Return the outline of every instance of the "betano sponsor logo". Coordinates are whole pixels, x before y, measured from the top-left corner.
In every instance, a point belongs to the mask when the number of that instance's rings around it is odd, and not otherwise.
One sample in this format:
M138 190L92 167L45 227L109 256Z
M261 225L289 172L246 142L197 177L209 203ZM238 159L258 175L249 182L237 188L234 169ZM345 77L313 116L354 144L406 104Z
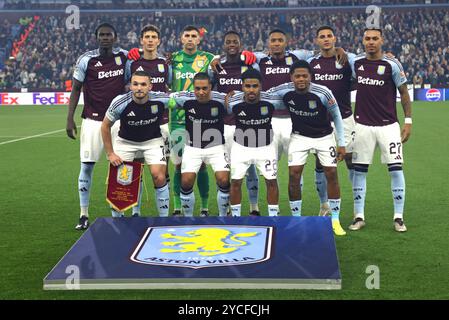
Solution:
M319 74L315 74L315 81L335 81L342 80L343 78L343 74L325 74L321 75Z
M127 122L128 125L133 126L143 126L155 123L158 119L158 117L154 117L154 118L143 120L135 121L131 121L131 120Z
M119 69L119 70L101 71L98 74L98 79L109 78L120 76L124 74L124 69Z
M290 69L289 67L270 67L266 68L266 75L273 74L285 74L289 73Z
M179 71L178 71L176 72L175 73L175 78L178 79L193 79L195 75L195 73L191 72L187 72L183 73Z
M219 80L219 84L222 85L240 85L242 84L242 80L240 79L231 78L231 79L220 78Z
M358 76L357 80L359 84L371 85L376 86L382 86L385 84L384 80L380 80L374 79L367 77Z

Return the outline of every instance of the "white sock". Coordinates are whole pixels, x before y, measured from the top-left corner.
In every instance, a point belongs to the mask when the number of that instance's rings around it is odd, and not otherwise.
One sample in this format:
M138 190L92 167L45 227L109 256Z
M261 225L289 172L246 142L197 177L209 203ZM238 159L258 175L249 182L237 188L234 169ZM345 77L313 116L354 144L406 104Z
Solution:
M231 205L231 212L232 216L235 216L240 217L241 215L241 204L237 204L235 205Z
M227 213L229 205L229 186L225 188L222 188L217 185L218 192L217 193L217 203L219 212L219 216L227 216Z
M88 211L88 207L80 207L81 211L80 212L80 217L84 216L89 217Z
M268 210L269 216L278 216L279 212L279 205L268 205Z
M156 201L158 209L159 215L161 217L168 217L169 211L169 191L168 184L166 184L160 188L156 188Z
M328 199L331 212L332 220L339 220L340 209L341 205L341 199Z
M194 189L186 190L185 190L181 188L180 196L182 209L184 216L188 217L192 217L193 215L194 208L195 204L195 196L193 190Z
M297 200L295 201L290 201L290 205L292 216L297 216L297 217L301 216L302 202L302 200Z

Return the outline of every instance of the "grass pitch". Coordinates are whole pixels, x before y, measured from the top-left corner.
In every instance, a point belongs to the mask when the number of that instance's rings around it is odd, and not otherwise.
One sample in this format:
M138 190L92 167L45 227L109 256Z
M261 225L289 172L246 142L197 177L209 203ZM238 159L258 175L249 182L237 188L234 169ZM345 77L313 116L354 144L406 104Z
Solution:
M367 226L360 232L348 232L347 236L336 239L342 278L342 291L258 290L176 290L51 292L42 290L42 280L45 276L81 235L74 227L79 217L77 182L79 171L79 141L70 140L65 134L66 107L31 106L27 107L0 107L0 209L2 220L0 227L0 299L244 299L449 299L449 263L447 209L449 205L447 193L449 147L447 140L449 136L449 108L447 103L414 102L413 107L413 131L410 141L404 145L405 160L406 198L405 221L409 230L404 234L394 233L392 225L393 208L388 171L380 162L378 153L369 171L367 185L366 216ZM91 195L90 216L91 221L100 216L110 216L105 197L107 163L105 157L95 168ZM303 215L316 215L319 209L319 201L315 190L313 167L314 159L310 157L305 170L303 200ZM339 166L339 175L342 194L342 225L346 230L352 219L352 194L345 167L342 162ZM288 174L284 158L279 165L281 195L280 202L282 214L289 215L287 187ZM368 276L366 270L372 264L380 269L380 290L368 290L364 284ZM153 188L147 173L148 199L144 193L143 215L155 214ZM211 180L210 211L216 214L215 183ZM266 216L265 187L261 182L260 208ZM242 213L248 212L248 202L244 194ZM79 107L76 119L77 125L81 123Z

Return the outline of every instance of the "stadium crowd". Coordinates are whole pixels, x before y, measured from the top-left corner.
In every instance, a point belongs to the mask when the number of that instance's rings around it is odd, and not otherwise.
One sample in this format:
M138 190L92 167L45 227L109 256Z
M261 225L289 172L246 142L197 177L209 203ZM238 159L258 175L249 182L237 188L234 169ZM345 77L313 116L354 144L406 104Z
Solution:
M192 24L205 27L207 32L199 48L214 53L221 53L224 32L232 29L241 33L244 44L249 50L260 51L264 49L269 31L274 28L283 28L289 35L289 48L314 49L315 30L320 26L326 24L334 26L339 40L338 45L350 52L359 53L363 51L361 35L365 26L366 14L353 12L323 13L310 12L306 14L265 13L243 14L176 15L148 15L144 17L136 15L111 15L107 20L118 28L118 45L126 49L139 46L139 32L142 26L149 23L159 26L162 31L161 52L172 52L180 49L179 34L185 25ZM26 88L48 88L54 90L66 90L65 82L72 77L74 64L78 56L88 50L95 49L97 44L93 33L97 24L104 19L99 15L93 15L82 19L80 29L67 30L65 24L66 16L42 16L13 60L8 58L9 52L5 57L4 67L0 71L0 90ZM428 83L434 86L449 86L449 10L428 10L410 11L385 11L382 18L386 41L384 48L392 52L402 63L409 80L416 84ZM21 22L4 20L0 25L2 35L18 38L21 30L27 26L22 18ZM9 40L2 36L0 41L4 46Z
M194 9L201 8L235 8L274 7L285 7L289 6L302 7L344 6L355 6L375 4L377 5L408 4L426 3L426 0L392 0L388 1L384 0L239 0L167 0L163 1L157 0L112 0L108 1L86 0L72 0L70 3L78 6L82 9L112 9L116 8L123 9L185 9L190 8ZM3 2L3 9L17 10L30 9L59 9L67 7L67 2L59 0L43 2L35 0L7 0L5 1L0 1L0 8ZM445 3L445 0L433 0L432 3Z

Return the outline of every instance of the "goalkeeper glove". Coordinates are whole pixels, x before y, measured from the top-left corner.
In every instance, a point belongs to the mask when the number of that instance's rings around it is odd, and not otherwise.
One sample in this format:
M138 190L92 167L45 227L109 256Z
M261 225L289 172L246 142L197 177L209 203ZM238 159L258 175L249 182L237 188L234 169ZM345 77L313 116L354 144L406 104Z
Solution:
M240 55L242 61L244 61L246 65L250 65L254 64L257 60L257 59L254 53L250 51L245 51L247 50L243 51L242 50L241 57Z
M132 48L128 53L128 59L136 61L141 57L141 49L137 48Z

